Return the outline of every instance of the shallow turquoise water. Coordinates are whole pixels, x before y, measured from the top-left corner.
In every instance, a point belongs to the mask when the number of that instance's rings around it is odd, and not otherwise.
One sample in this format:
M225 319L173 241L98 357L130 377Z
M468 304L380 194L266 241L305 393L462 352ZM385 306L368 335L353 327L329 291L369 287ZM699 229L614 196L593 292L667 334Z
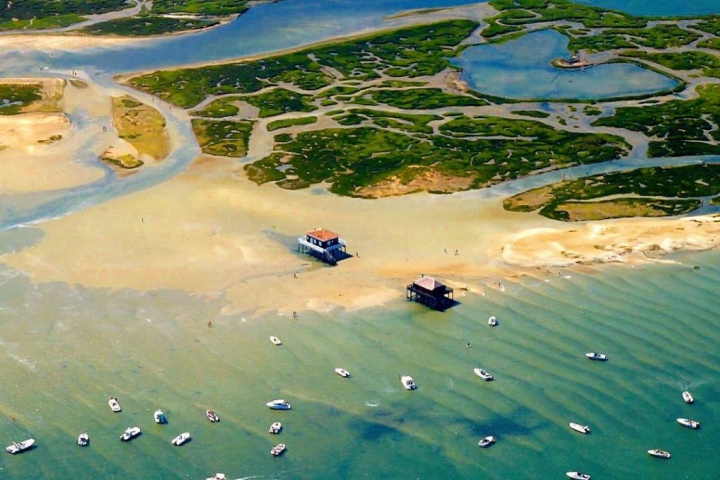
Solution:
M568 470L585 470L596 478L706 478L720 467L714 452L720 442L718 383L720 376L720 300L713 294L720 279L720 253L679 256L683 265L612 267L590 274L552 275L545 281L531 279L482 296L460 296L461 304L442 314L399 299L390 305L360 312L303 313L298 321L274 315L261 318L219 315L220 304L167 291L148 295L33 284L20 276L8 277L0 287L0 362L3 417L0 435L7 442L33 436L39 447L22 455L0 457L2 478L202 478L220 470L235 478L559 478ZM139 425L145 433L127 445L117 439L127 425ZM289 412L270 412L263 403L282 396L294 406ZM420 387L413 393L402 389L397 375L411 373ZM194 440L181 448L171 446L169 440L182 431L191 431ZM687 430L674 422L680 415L702 422L700 431ZM674 454L669 462L649 457L645 450L658 447ZM584 359L585 351L607 352L610 361L598 364ZM73 444L78 432L89 430L92 445L84 450ZM497 376L495 382L482 382L471 371L479 365ZM584 437L567 428L570 421L591 425L592 433ZM268 452L276 440L289 445L282 458L272 458ZM151 418L156 407L164 409L170 423L157 427ZM476 440L488 434L497 436L497 445L479 450ZM109 396L118 396L124 412L113 415L106 403ZM277 438L266 432L274 420L281 420L286 428ZM223 421L211 425L204 417L205 408L216 409ZM684 405L679 393L689 388L697 400L693 406ZM346 367L354 376L345 380L332 373L335 366ZM490 314L497 316L501 325L491 329L485 322ZM274 347L267 336L279 335L284 346Z

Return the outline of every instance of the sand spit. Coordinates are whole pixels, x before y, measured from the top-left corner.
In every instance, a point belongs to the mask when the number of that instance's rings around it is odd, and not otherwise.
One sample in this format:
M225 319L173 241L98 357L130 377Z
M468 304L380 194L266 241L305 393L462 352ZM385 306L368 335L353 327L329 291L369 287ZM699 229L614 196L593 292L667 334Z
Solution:
M666 220L629 220L577 225L554 222L537 216L504 212L499 198L482 200L463 194L441 196L424 194L369 200L335 197L315 190L287 191L270 185L258 186L246 179L235 161L201 157L184 173L156 187L124 197L43 224L44 240L19 252L5 254L0 260L29 274L35 282L59 281L91 287L140 290L177 289L213 298L223 294L228 303L225 313L278 311L288 315L293 311L361 308L404 297L405 285L421 274L436 275L452 286L478 292L519 276L543 274L545 268L578 266L596 263L650 261L666 251L715 249L720 223L716 217ZM296 252L296 237L319 225L337 231L348 241L348 252L354 256L332 268Z
M717 248L720 237L720 215L674 219L643 219L617 220L591 223L564 225L560 227L528 229L509 237L502 247L502 257L508 264L526 267L563 267L613 262L628 263L658 260L662 255L678 251L699 251Z

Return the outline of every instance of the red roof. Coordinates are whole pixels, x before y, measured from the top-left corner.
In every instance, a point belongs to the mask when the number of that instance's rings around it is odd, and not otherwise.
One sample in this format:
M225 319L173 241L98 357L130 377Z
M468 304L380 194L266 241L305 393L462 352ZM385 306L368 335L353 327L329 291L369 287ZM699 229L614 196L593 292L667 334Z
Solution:
M305 234L324 242L339 237L339 235L331 231L321 228L319 228L308 232Z

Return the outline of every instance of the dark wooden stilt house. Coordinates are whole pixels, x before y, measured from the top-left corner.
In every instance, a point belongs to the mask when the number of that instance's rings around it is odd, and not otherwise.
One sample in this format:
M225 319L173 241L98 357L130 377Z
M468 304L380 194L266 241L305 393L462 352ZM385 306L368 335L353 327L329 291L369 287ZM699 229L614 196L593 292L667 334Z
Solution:
M407 286L406 297L409 300L418 302L437 310L444 310L454 304L453 289L430 277L422 275L422 277Z

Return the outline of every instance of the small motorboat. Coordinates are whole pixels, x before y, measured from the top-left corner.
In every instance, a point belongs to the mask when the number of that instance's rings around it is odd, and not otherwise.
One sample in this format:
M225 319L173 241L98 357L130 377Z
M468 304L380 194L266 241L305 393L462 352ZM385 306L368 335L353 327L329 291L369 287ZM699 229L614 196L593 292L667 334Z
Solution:
M412 377L408 375L401 375L400 379L405 389L409 390L413 390L417 389L417 385L415 383Z
M587 358L591 360L602 361L607 361L608 358L606 354L597 353L593 352L589 352L585 354Z
M683 392L682 393L682 397L685 402L685 403L690 404L694 403L694 399L692 395L691 395L689 391L685 391Z
M479 447L485 448L495 443L496 440L494 436L486 436L479 441L478 444Z
M157 424L163 424L167 423L167 420L164 414L161 410L156 410L154 413L154 419Z
M269 431L269 433L274 434L279 434L283 427L282 426L281 422L275 422L271 424Z
M228 480L226 475L223 473L216 473L215 476L211 477L209 477L205 480Z
M346 370L342 368L339 367L334 369L335 373L336 373L342 377L346 378L350 377L350 373Z
M669 459L671 456L669 452L661 450L662 449L652 449L647 451L649 454L656 457Z
M79 435L77 440L77 444L80 446L88 446L89 442L89 437L88 433L84 432Z
M591 480L591 476L590 475L579 472L574 471L570 471L565 474L570 478L576 480Z
M590 430L589 426L585 425L581 425L577 423L572 423L572 421L569 425L572 429L576 431L581 433L586 434L590 432Z
M183 444L190 439L190 433L188 432L184 432L174 438L171 442L174 446L179 446Z
M274 456L278 456L282 454L286 449L286 448L285 444L280 443L282 444L278 444L271 449L270 453Z
M109 405L113 412L120 412L121 408L118 401L116 397L111 397L108 402Z
M128 427L125 431L120 437L121 440L126 442L131 440L136 437L141 433L141 429L140 428L136 426L137 427Z
M11 454L15 454L20 453L29 449L35 444L35 440L31 438L20 442L14 442L10 445L6 447L6 451Z
M277 410L287 410L291 409L291 406L286 400L282 399L277 399L266 403L266 407L267 405L270 409Z
M206 410L206 416L211 422L215 423L220 421L219 417L214 411L210 410Z
M677 422L682 425L686 427L694 429L698 429L700 427L700 423L696 421L684 418L677 418Z
M497 326L498 324L498 322L495 316L490 316L488 320L488 325L492 327Z
M481 368L474 368L474 373L481 378L486 381L490 381L494 379L494 376L483 369Z
M274 345L278 346L282 345L282 342L278 337L274 336L269 336L270 340Z

